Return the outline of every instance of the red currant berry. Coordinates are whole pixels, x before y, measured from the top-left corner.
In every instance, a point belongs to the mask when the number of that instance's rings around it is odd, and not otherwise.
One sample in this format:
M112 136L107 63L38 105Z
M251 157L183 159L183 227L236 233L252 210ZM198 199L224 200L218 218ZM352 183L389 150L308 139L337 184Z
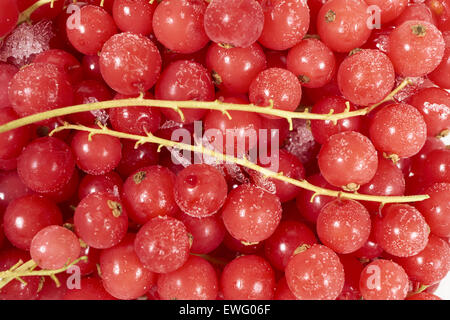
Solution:
M224 299L229 300L271 300L274 294L275 282L275 278L274 273L269 263L261 257L255 255L239 256L226 265L222 273L220 281L223 293Z
M414 107L404 103L392 103L384 107L377 112L371 121L369 130L371 139L376 148L388 156L396 155L401 158L408 158L418 153L424 145L427 137L427 127L423 117Z
M259 73L257 77L252 82L249 88L249 100L256 105L264 107L270 106L270 100L272 100L274 109L293 111L299 106L302 95L302 89L299 81L293 73L285 69L277 68L270 68ZM269 118L274 118L274 116L262 115Z
M123 182L121 178L117 173L113 172L106 173L108 174L98 176L88 175L84 176L80 183L78 187L78 198L81 200L87 196L91 194L100 193L109 193L118 197L121 195L122 188Z
M394 67L389 59L385 54L378 50L364 49L344 59L339 68L337 75L338 84L340 90L345 97L355 104L365 106L379 102L390 93L394 85L395 79Z
M135 141L127 140L122 140L122 158L117 168L117 172L125 179L130 175L135 172L139 169L145 167L157 164L159 159L158 146L155 144L147 144L141 145L137 148L135 148Z
M282 210L280 201L278 197L264 190L252 185L241 185L229 193L227 200L222 210L222 217L226 228L234 238L244 242L251 243L263 241L270 237L276 229L280 221Z
M430 229L424 218L418 210L411 206L406 204L394 204L382 209L382 217L375 221L374 230L375 239L380 246L389 254L399 257L406 257L415 255L424 249L427 244Z
M353 200L342 200L338 199L326 204L321 210L317 220L317 233L322 243L330 248L337 253L344 254L351 253L361 248L368 239L370 234L371 224L370 215L364 206L358 202Z
M410 279L426 285L433 284L442 280L450 270L450 248L448 242L432 234L431 234L427 245L424 250L423 250L416 255L404 258L395 259L405 270L409 276Z
M179 210L174 199L173 190L175 182L175 176L168 168L160 166L148 166L140 169L132 175L127 178L124 184L123 191L123 199L127 207L131 219L139 224L143 224L157 216L173 215Z
M76 232L85 243L94 248L101 249L110 248L116 245L125 237L128 226L128 218L127 213L122 203L118 197L107 193L94 193L88 195L81 200L75 211L74 218L74 223Z
M450 149L443 149L441 150L435 150L429 153L425 162L425 164L422 170L422 177L424 178L425 182L429 182L433 183L438 182L443 182L450 183Z
M399 17L406 8L408 4L409 0L366 0L365 2L370 6L377 5L379 9L380 21L383 25L384 24L392 21Z
M121 243L111 248L101 251L100 258L100 268L103 285L107 292L119 299L126 300L131 300L136 299L144 295L152 286L156 280L156 275L144 266L140 261L134 250L134 244L135 236L129 233Z
M312 245L317 243L316 235L304 224L300 222L285 220L287 221L282 221L272 236L266 240L264 246L265 256L274 267L283 272L289 260L297 247L304 245Z
M321 39L331 50L339 52L348 52L363 45L368 39L372 31L368 27L367 22L370 18L370 12L367 5L364 1L354 0L332 0L325 3L321 8L317 17L317 29Z
M421 90L410 98L408 102L419 110L425 120L427 127L427 132L429 136L437 136L450 130L450 93L442 89L435 87L427 88Z
M117 29L113 19L107 11L100 7L91 5L88 5L81 8L80 12L76 12L67 20L66 31L68 39L75 49L86 55L92 55L96 54L101 50L104 43L116 33ZM75 22L78 18L80 23L73 23L72 18Z
M40 268L44 269L53 270L62 268L69 263L73 262L79 257L81 249L79 240L73 232L63 227L54 225L43 228L33 238L30 248L30 253L32 258Z
M17 4L15 0L2 0L0 3L0 38L3 38L5 36L15 28L19 17L19 10Z
M88 132L80 132L82 131L76 133L72 140L71 146L76 158L77 166L85 172L92 175L102 175L111 171L119 164L122 155L121 150L122 147L119 138L106 135L98 135L90 136Z
M98 277L84 277L80 279L80 289L73 288L64 292L62 299L57 300L93 300L97 301L102 300L115 300L117 299L110 295L105 289L101 279Z
M377 152L369 139L361 134L352 131L338 133L332 136L323 144L318 157L318 162L321 174L331 184L337 187L343 187L349 189L354 189L358 186L369 182L374 176L376 172L378 164Z
M80 62L72 55L65 51L58 49L50 49L39 54L34 58L33 63L47 63L55 65L59 67L66 72L69 78L70 84L76 84L82 80L82 71Z
M341 132L352 131L360 132L362 128L362 121L360 117L345 118L347 119L338 120L336 124L329 120L311 120L310 128L315 140L322 145L333 135ZM321 114L329 114L332 109L334 113L340 113L345 112L347 108L346 101L344 98L337 96L326 96L315 103L311 111L312 113ZM350 103L350 111L354 111L358 108Z
M135 251L141 261L147 268L153 272L162 273L166 273L174 271L178 269L185 264L189 257L190 242L188 233L186 228L182 222L176 219L169 217L157 217L144 224L136 235L135 244Z
M55 65L46 63L33 63L24 67L18 72L14 76L10 81L8 93L11 104L15 111L21 116L27 116L33 114L71 105L73 101L73 90L64 71Z
M68 183L72 176L75 168L75 159L69 147L62 141L56 138L50 137L43 137L33 141L25 147L18 159L17 164L17 170L21 179L26 186L36 192L53 192L59 190Z
M204 28L204 15L207 5L204 1L198 0L166 0L158 5L153 16L153 27L155 35L159 42L164 45L167 49L180 53L188 54L196 52L203 48L209 41ZM133 24L137 23L133 20Z
M258 74L266 68L266 57L260 45L255 43L246 48L224 48L217 44L213 43L208 49L206 56L206 65L211 72L213 80L216 86L228 92L243 93L247 93L252 81Z
M437 183L426 189L425 192L430 198L416 204L417 209L423 214L433 234L442 237L450 237L450 203L448 200L448 195L450 191L450 183Z
M29 195L17 199L11 202L8 206L3 217L3 228L6 238L16 247L25 250L29 250L33 237L42 229L50 225L57 225L62 223L62 216L60 211L54 203L46 198L36 195Z
M8 95L8 86L10 81L19 70L18 68L13 65L8 64L6 63L0 62L0 108L6 107L10 106L10 103Z
M278 281L276 288L273 300L297 300L297 299L290 290L287 284L286 279L284 276Z
M286 280L290 289L297 299L306 300L333 300L337 298L343 289L345 278L343 266L338 257L332 250L325 246L317 244L299 253L294 253L287 265L285 270Z
M215 300L218 292L218 281L216 273L212 265L206 260L196 256L190 256L189 258L183 266L175 271L159 275L157 283L159 296L163 300Z
M214 86L210 75L205 67L198 63L186 60L180 60L172 63L165 68L155 88L155 96L157 99L172 100L185 100L208 101L214 100ZM191 123L196 120L200 120L204 116L207 111L203 109L181 109L185 116L184 123ZM161 111L167 119L182 123L180 115L176 111L168 109L162 109Z
M319 88L330 82L334 74L336 61L333 53L324 43L317 39L305 39L289 50L286 61L288 70L292 72L297 76L304 87L313 88Z
M0 159L10 159L17 158L20 154L23 148L28 142L31 136L29 127L27 126L5 132L0 134ZM18 119L19 118L12 108L8 107L3 107L5 108L0 108L0 124L4 124Z
M4 211L11 201L24 196L28 195L32 193L32 191L26 187L20 179L16 171L8 171L6 172L0 172L0 214L4 212Z
M360 281L360 290L364 300L405 300L408 290L409 284L407 275L402 267L392 261L379 259L372 262L365 267L361 274Z
M99 63L101 73L106 83L113 89L121 94L130 95L138 94L149 90L156 82L160 73L162 61L160 54L155 44L149 39L141 35L126 32L112 36L106 41L101 51Z
M259 0L260 3L264 12L264 26L261 35L258 40L264 47L275 50L285 50L290 48L299 43L306 33L308 29L310 21L309 9L306 1L300 0Z
M217 212L225 202L227 195L227 183L221 172L217 169L207 164L193 164L179 172L175 180L174 193L175 200L177 204L183 212L193 217L201 218L209 216Z
M96 80L100 81L103 80L100 70L99 57L96 53L96 55L84 55L82 59L82 63L83 77L86 79Z
M204 25L206 33L211 40L217 43L237 47L248 47L257 41L262 32L264 24L264 14L260 4L255 0L215 0L210 2L205 12L204 21Z
M432 81L437 85L442 88L450 89L450 77L447 76L450 74L450 32L448 31L443 34L446 45L444 56L441 62L438 67L428 74L428 78Z
M152 32L152 18L158 2L149 3L151 2L144 0L118 0L113 3L112 13L114 21L119 29L124 32L129 31L137 34L148 35Z
M389 49L388 54L394 66L396 73L403 76L422 76L427 74L434 70L440 63L444 55L445 47L445 42L441 32L433 24L423 21L414 20L405 22L394 30L389 36Z

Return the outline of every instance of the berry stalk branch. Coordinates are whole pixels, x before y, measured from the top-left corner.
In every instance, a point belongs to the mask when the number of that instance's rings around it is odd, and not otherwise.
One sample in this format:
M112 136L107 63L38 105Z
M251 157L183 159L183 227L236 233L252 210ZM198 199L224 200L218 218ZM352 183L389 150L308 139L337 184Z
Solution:
M263 107L257 106L253 104L237 104L225 103L217 100L212 102L196 101L172 101L166 100L144 99L142 94L139 98L112 100L78 105L56 109L32 115L4 124L0 126L0 133L52 118L81 112L123 107L132 106L139 106L168 108L178 112L182 120L185 118L181 109L206 109L220 111L231 119L230 111L237 111L254 112L284 118L289 122L290 131L293 127L292 119L320 120L327 120L335 123L339 120L353 117L366 115L374 109L385 102L392 100L395 95L410 83L410 78L405 78L402 83L381 101L378 103L368 107L353 111L347 110L341 113L334 113L333 108L329 114L315 114L308 111L300 112L294 112L275 109L272 102L271 106Z
M234 163L256 171L267 177L273 178L314 192L312 199L318 195L323 195L348 199L378 202L382 204L393 203L402 203L423 201L430 197L427 195L398 196L377 196L346 192L336 191L323 188L311 184L305 180L298 180L285 176L281 173L277 173L254 163L245 158L238 158L228 155L220 153L211 149L206 148L202 145L191 145L160 138L149 133L145 136L136 135L112 130L103 125L99 124L99 128L92 128L80 125L65 124L53 130L50 135L63 130L70 130L70 129L88 132L90 137L96 134L101 134L108 135L124 139L136 140L136 148L140 145L147 143L159 144L158 151L163 147L172 147L177 149L191 151L196 153L214 157L219 162Z

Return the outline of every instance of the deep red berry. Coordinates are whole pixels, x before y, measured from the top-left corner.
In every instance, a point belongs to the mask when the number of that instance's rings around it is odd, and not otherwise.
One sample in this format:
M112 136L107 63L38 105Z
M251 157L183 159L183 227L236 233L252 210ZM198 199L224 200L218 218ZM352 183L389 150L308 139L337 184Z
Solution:
M33 63L46 63L53 64L63 69L69 77L69 81L73 84L80 82L82 78L82 70L80 62L71 54L63 50L57 49L50 49L39 54L34 58Z
M152 18L158 2L149 3L151 2L144 0L130 1L132 0L118 0L113 2L112 14L115 23L120 30L124 32L129 31L137 34L148 35L152 32Z
M31 136L30 127L25 126L16 129L5 132L0 134L0 159L10 159L17 158L20 154L23 148L28 142ZM11 107L0 108L0 124L4 124L18 119L18 116Z
M176 219L169 217L156 217L151 220L141 227L136 236L135 243L135 250L140 260L147 268L153 272L162 273L166 273L174 271L178 269L185 264L189 257L189 253L190 243L188 233L186 228L182 222Z
M246 256L241 256L233 260L225 266L221 276L221 285L224 297L227 300L269 300L273 298L275 286L275 278L274 273L269 263L259 256L253 255Z

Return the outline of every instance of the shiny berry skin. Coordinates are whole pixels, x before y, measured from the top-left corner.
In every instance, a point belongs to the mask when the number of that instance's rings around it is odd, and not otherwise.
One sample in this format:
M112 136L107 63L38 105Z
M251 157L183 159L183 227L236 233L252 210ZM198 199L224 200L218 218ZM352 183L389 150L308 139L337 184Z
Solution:
M134 250L134 242L135 236L128 233L121 243L111 248L101 251L100 256L100 268L103 285L107 292L116 298L124 300L131 300L139 298L147 292L156 281L156 275L144 266L140 261Z
M407 21L415 20L424 21L436 25L437 23L436 18L428 7L423 3L409 3L408 5L399 17L393 21L394 26L397 27Z
M174 196L177 204L183 212L193 217L201 218L209 216L217 212L225 202L227 195L227 183L221 172L217 169L207 164L193 164L179 172L176 178L174 188Z
M324 205L333 200L335 198L329 196L321 195L314 195L314 192L304 189L300 189L299 193L296 199L296 205L298 210L303 218L312 223L316 223L319 214ZM328 183L323 177L319 172L319 174L315 174L306 178L308 182L316 186L328 189L337 189Z
M206 56L206 65L211 72L215 85L219 88L229 92L240 93L247 93L252 81L258 74L266 68L266 57L260 45L255 43L246 48L224 48L214 42L208 48Z
M257 41L262 32L264 24L264 14L260 4L255 0L213 0L208 6L205 12L204 21L204 25L206 33L211 40L217 43L237 47L248 47Z
M394 67L389 59L385 54L378 50L364 49L344 59L340 66L337 74L338 86L344 96L353 103L358 105L365 106L379 102L390 93L394 85L395 79Z
M347 187L352 190L352 185L359 185L367 183L372 179L376 172L378 164L377 152L369 139L361 134L352 131L338 133L332 136L323 144L318 157L318 162L321 174L331 184L337 187Z
M426 75L435 69L440 63L444 55L445 47L445 42L441 32L433 24L423 21L414 20L405 22L394 30L389 36L389 48L388 55L394 66L396 73L402 76L416 77Z
M26 277L26 284L18 281L12 281L2 288L0 290L0 300L35 300L38 294L40 281L40 277L34 276ZM20 260L24 262L29 261L30 257L28 252L20 250L14 248L11 248L0 251L0 270L3 271L9 270L12 267Z
M430 153L435 150L441 150L446 148L446 147L442 139L435 137L428 137L424 145L418 154L411 158L409 170L406 175L410 175L408 174L411 173L415 175L422 176L426 161Z
M313 88L321 87L330 82L335 71L336 60L333 53L324 43L317 39L303 39L299 43L289 50L286 61L288 70L292 72L297 76L304 87Z
M444 278L450 270L450 248L448 242L432 234L431 234L427 245L424 250L423 250L416 255L404 258L399 258L395 260L404 268L411 280L427 285L436 283Z
M4 37L15 28L19 17L19 11L15 0L2 0L0 3L0 37Z
M376 241L386 252L394 256L403 257L413 256L423 250L427 244L430 229L424 218L418 210L411 206L406 204L394 204L383 208L381 218L376 219L374 226L374 233Z
M116 169L119 174L125 179L130 175L139 169L145 167L158 164L159 153L157 152L158 146L154 144L147 144L141 145L135 150L135 142L131 140L122 140L122 158L117 168Z
M327 204L322 208L317 220L317 233L322 243L337 253L344 254L352 253L362 247L369 237L371 228L371 221L369 213L363 205L356 201L352 200L343 200L337 199Z
M151 220L141 227L136 236L135 243L135 251L142 263L150 270L157 273L166 273L174 271L178 269L185 264L189 257L190 242L187 230L183 223L176 219L169 217L156 217Z
M117 166L121 158L121 146L119 138L106 135L94 135L90 137L88 132L81 131L76 133L72 140L71 146L76 158L77 166L85 172L92 175L102 175L111 171Z
M50 49L39 54L34 58L33 63L47 63L56 65L63 69L67 74L69 78L70 83L75 84L81 81L82 77L82 71L80 62L72 55L64 50L56 49Z
M207 6L206 2L199 0L166 0L157 6L153 16L153 27L154 33L159 42L164 45L167 49L180 53L187 54L196 52L203 48L209 41L204 28L204 14Z
M317 243L316 235L303 223L295 221L286 220L281 222L273 235L264 242L264 248L265 256L271 264L277 269L283 272L291 256L298 247L305 244L310 245Z
M153 87L157 80L161 70L161 66L162 62L160 54L155 44L149 39L141 35L134 34L129 32L125 32L113 36L106 41L101 51L99 63L102 76L106 83L114 90L122 94L129 95L138 94L146 91Z
M30 139L31 134L29 126L25 126L16 129L4 132L0 134L0 159L8 159L17 158L20 154L23 148L28 142ZM0 108L0 124L4 124L18 119L18 116L11 107Z
M254 255L248 255L246 256L241 256L236 258L226 265L222 273L220 282L225 301L226 300L270 300L274 295L275 283L275 278L274 273L269 263L261 257Z
M210 75L205 67L198 63L186 60L180 60L172 63L165 68L155 88L155 96L157 99L170 100L183 100L212 101L214 98L214 86ZM202 109L181 109L185 116L184 123L191 123L196 120L200 120L204 116L207 111ZM182 123L180 115L176 111L164 108L161 111L167 119Z
M152 31L152 18L157 4L156 2L150 3L144 0L118 0L113 3L112 15L115 23L120 30L124 32L128 31L136 34L149 35Z
M173 190L175 182L175 176L168 168L160 166L148 166L140 169L126 179L123 188L123 193L122 197L128 210L131 219L139 224L143 224L153 218L158 216L173 215L179 210L174 199Z
M377 112L371 121L369 130L371 139L377 150L384 153L389 156L396 155L401 158L407 158L417 154L424 145L427 137L427 127L423 117L414 107L404 103L392 103L384 107Z
M301 162L297 157L283 149L279 150L278 158L274 159L270 158L269 163L259 164L263 167L265 167L272 171L278 172L282 172L284 176L298 180L303 180L305 176L305 170ZM272 178L265 177L259 173L251 173L254 183L258 186L278 196L281 202L286 202L295 198L300 191L300 188L294 185Z
M59 15L62 11L64 6L64 1L59 0L55 0L52 5L49 3L44 4L39 7L32 13L30 17L33 22L37 22L44 19L49 20L53 19ZM21 0L17 2L20 13L27 9L39 0Z
M424 193L430 196L430 198L415 204L416 208L421 212L430 228L432 233L441 237L450 237L450 203L448 200L448 195L450 191L450 183L437 183L426 189Z
M368 28L367 24L370 14L367 10L368 6L365 2L357 0L333 0L325 3L321 8L317 17L317 27L318 33L322 41L332 50L338 52L348 52L355 48L362 46L368 40L372 30Z
M390 159L380 158L379 159L377 170L373 178L367 183L361 186L358 192L362 194L384 196L401 196L405 194L405 180L402 171ZM367 201L363 203L370 212L376 212L380 206L380 203Z
M360 117L352 117L349 118L338 120L336 124L328 120L311 120L311 126L310 124L311 131L314 137L314 140L323 145L328 139L330 137L337 133L349 131L354 131L359 132L362 128L362 121ZM346 104L347 100L339 96L326 96L315 103L311 110L312 113L321 114L329 114L332 108L334 113L338 113L345 112L347 107ZM356 106L350 104L350 111L356 111Z
M230 111L229 113L233 119L230 119L220 111L211 110L211 111L207 113L204 119L205 135L210 145L216 150L229 155L240 156L247 153L252 149L257 146L257 139L252 139L253 133L258 134L260 129L262 128L262 121L260 116L254 112ZM224 102L235 103L246 103L243 101L227 100Z
M226 232L221 216L217 214L199 219L180 212L176 217L185 225L189 233L193 238L190 250L192 253L201 254L207 254L217 249L224 239Z
M8 95L8 86L10 81L13 77L19 70L16 66L9 64L1 62L0 63L0 108L6 107L10 106L10 103Z
M218 292L218 281L216 272L210 263L204 259L196 256L190 256L184 265L180 268L172 272L163 274L158 277L157 285L158 287L158 293L162 300L215 300Z
M50 225L58 225L62 223L62 216L60 211L56 205L51 201L44 197L36 195L27 195L11 202L8 206L3 217L3 228L6 238L17 248L25 250L29 250L32 239L40 230Z
M427 155L427 159L425 160L425 164L422 170L422 175L425 181L433 183L436 182L443 182L450 183L450 149L443 149L441 150L435 150L431 152Z
M14 109L21 117L71 105L73 101L73 91L67 76L62 69L52 64L44 63L33 63L24 67L14 75L10 82L8 92L11 105Z
M442 300L441 298L431 293L425 292L419 292L421 293L414 294L410 296L409 296L404 300Z
M408 277L404 269L396 263L388 260L379 259L372 262L365 267L361 274L360 281L360 290L364 300L405 300L409 286Z
M159 129L161 121L161 113L157 108L153 108L142 106L129 106L131 107L113 108L108 111L108 112L111 125L114 130L138 135L144 135L147 133L154 133ZM120 99L137 98L137 96L129 96L117 94L114 99ZM146 95L145 98L148 99L154 98L150 95Z
M110 248L116 245L125 237L128 226L128 218L127 213L122 203L118 197L107 193L94 193L88 195L81 200L75 211L74 218L75 231L84 242L93 248L102 249Z
M381 25L392 21L399 17L406 8L408 4L409 0L367 0L365 1L369 6L374 5L379 6L380 12L380 19Z
M293 255L286 266L285 273L288 286L297 299L306 300L332 300L336 299L342 290L345 278L343 266L338 257L332 250L325 246L316 244L302 252Z
M287 279L283 276L278 282L276 288L273 300L297 300L297 298L293 295L288 286L286 280Z
M79 240L73 232L63 227L54 225L43 228L33 238L30 248L30 253L32 258L40 268L51 270L62 268L69 263L73 262L79 257L81 249Z
M249 98L252 103L259 106L270 106L270 100L273 100L274 109L293 111L299 106L302 95L302 89L299 81L293 73L285 69L277 68L271 68L260 72L256 78L252 82L249 88ZM269 118L273 118L275 116L261 115Z
M101 279L93 276L94 277L84 277L80 279L80 289L75 288L70 290L66 290L62 298L56 300L92 300L96 301L103 300L117 300L108 293L105 289Z
M427 134L430 136L437 136L446 130L450 130L450 93L442 89L435 87L423 89L414 95L409 99L408 103L418 109L422 115L427 125Z
M20 178L15 170L10 171L0 172L0 214L3 213L6 208L10 202L16 199L34 193L24 185Z
M261 36L259 37L258 41L266 48L274 50L285 50L290 48L299 43L306 33L308 29L310 21L309 9L306 1L300 0L259 0L260 3L264 12L264 25Z
M437 85L442 88L450 89L450 77L447 76L450 72L450 31L448 31L443 34L446 43L446 47L444 55L442 60L438 67L434 69L431 73L428 74L428 78L432 81Z
M222 210L222 217L226 228L234 238L244 242L251 243L263 241L270 237L276 229L280 221L282 210L280 201L278 197L264 190L252 185L241 185L229 193L227 200Z
M71 150L64 142L56 138L50 137L43 137L33 141L25 147L18 159L17 164L17 170L21 179L26 186L36 192L53 192L58 190L68 183L72 176L75 166L75 160Z
M107 11L100 7L91 5L83 6L80 11L73 14L67 21L66 30L68 39L75 49L86 55L93 55L98 53L102 48L103 44L117 32L117 29L113 19ZM80 18L79 25L73 22ZM79 18L74 17L75 14L79 14Z
M122 190L123 182L120 176L115 172L110 172L106 174L98 176L90 175L85 175L81 181L78 187L78 198L81 200L90 194L99 193L108 193L112 194L116 196L120 196Z
M99 60L99 56L97 54L93 55L85 55L83 56L81 64L83 72L83 76L85 79L98 80L103 80L100 70Z

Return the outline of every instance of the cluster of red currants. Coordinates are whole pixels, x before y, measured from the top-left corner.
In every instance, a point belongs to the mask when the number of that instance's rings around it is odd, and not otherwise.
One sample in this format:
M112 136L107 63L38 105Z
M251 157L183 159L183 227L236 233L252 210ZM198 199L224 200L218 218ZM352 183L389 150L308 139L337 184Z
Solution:
M0 62L0 273L0 299L362 299L430 300L439 299L433 292L450 269L450 151L442 140L450 131L450 1L366 0L109 0L87 0L88 4L59 0L43 1L30 11L36 0L0 0L0 38L6 39L19 23L33 23L43 20L52 20L55 35L48 50L35 55L27 66L18 66L10 61ZM93 135L86 131L60 131L50 137L49 133L67 122L93 128L99 123L117 132L170 139L174 131L181 128L193 132L193 121L202 120L204 129L235 130L237 140L246 139L245 130L270 129L280 142L277 173L329 190L380 197L397 196L399 203L362 201L315 192L237 165L173 163L171 151L106 134ZM140 106L122 107L57 115L46 120L4 131L1 126L34 114L77 105L139 97L171 101L220 101L253 106L253 110L223 112L203 109L182 109L183 118L175 109ZM290 133L287 119L257 113L271 104L274 109L292 112L305 109L314 114L337 114L368 108L368 115L335 120L298 121ZM19 270L17 266L29 259L59 282ZM425 201L406 203L401 200L404 195L428 194ZM385 101L396 85L407 79L409 86ZM88 257L76 263L70 275L67 266L81 257ZM256 142L248 138L246 151L256 147ZM224 150L222 142L211 141L213 148ZM81 277L74 286L72 273Z

